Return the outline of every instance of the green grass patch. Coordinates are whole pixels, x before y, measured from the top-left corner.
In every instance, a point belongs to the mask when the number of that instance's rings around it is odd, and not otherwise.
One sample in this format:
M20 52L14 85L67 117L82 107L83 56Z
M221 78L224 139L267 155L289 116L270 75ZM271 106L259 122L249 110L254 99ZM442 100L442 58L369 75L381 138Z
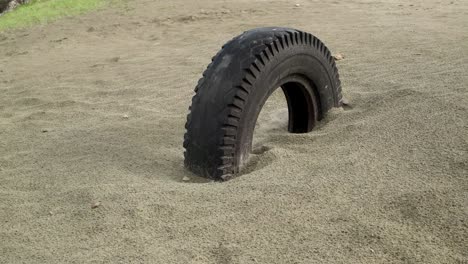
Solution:
M14 10L1 16L0 17L0 31L16 28L20 28L42 23L44 23L55 20L62 17L76 15L92 10L93 10L103 7L110 2L107 0L33 0L30 2L21 6Z

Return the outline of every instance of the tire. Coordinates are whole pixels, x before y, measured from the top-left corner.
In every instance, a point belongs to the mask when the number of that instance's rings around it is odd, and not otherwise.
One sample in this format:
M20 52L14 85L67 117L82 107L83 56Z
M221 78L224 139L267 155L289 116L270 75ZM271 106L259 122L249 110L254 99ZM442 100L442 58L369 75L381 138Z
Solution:
M265 102L276 88L281 87L287 100L289 115L288 131L294 133L306 133L312 130L317 121L321 120L326 112L333 107L338 107L342 105L341 84L334 60L326 46L315 36L298 30L287 28L270 27L254 29L243 33L225 44L212 61L197 84L185 127L187 131L184 137L185 159L185 166L197 175L218 180L228 180L238 173L246 161L251 150L253 134L257 118Z

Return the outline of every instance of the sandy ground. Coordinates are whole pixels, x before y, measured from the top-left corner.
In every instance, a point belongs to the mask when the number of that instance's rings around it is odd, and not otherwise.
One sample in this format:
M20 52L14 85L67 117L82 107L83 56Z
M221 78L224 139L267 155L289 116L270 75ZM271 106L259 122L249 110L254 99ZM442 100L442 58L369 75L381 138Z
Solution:
M385 1L356 0L348 1L206 1L135 1L122 6L23 30L0 33L0 263L468 263L468 2L453 0ZM345 94L352 107L333 110L313 133L296 135L286 133L285 103L280 94L274 95L262 112L256 137L257 151L242 176L225 183L208 182L191 174L183 168L182 142L187 111L195 85L203 70L223 43L243 31L255 27L273 25L295 27L318 35L333 51L345 54L345 59L338 62ZM188 183L181 180L184 176L192 178Z

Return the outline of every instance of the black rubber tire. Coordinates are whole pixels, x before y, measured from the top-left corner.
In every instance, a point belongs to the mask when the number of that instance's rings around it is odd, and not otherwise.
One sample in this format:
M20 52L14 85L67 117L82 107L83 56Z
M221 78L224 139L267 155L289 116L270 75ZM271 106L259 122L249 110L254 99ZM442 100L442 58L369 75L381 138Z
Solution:
M187 131L184 137L185 159L185 166L197 175L219 180L226 180L237 174L251 151L253 133L258 115L267 99L276 88L281 87L286 97L289 111L289 121L288 130L293 133L303 133L311 131L317 121L323 118L324 114L332 107L338 107L342 104L341 85L338 72L334 60L326 46L315 36L298 30L287 28L270 27L250 30L236 37L224 45L207 68L195 89L195 92L187 119L186 127Z

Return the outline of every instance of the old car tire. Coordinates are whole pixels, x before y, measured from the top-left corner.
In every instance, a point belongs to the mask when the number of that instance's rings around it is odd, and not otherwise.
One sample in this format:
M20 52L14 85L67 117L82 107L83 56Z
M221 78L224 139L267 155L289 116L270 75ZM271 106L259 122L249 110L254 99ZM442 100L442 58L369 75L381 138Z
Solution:
M287 100L289 115L288 130L293 133L305 133L311 131L317 121L321 119L330 108L340 106L342 102L341 87L339 76L333 57L327 47L316 37L308 33L288 28L271 27L249 30L227 42L213 59L196 86L186 124L186 133L184 137L185 159L185 166L197 175L220 180L227 180L235 175L246 161L251 149L253 133L257 118L264 104L272 92L281 87Z

